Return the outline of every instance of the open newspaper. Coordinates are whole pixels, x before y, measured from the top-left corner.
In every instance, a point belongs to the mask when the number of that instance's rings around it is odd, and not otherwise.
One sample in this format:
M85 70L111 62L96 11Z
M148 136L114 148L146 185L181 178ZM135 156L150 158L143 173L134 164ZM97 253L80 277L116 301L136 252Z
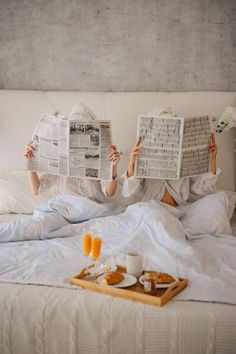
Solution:
M192 118L170 117L163 117L148 115L140 115L138 120L137 135L141 137L141 154L136 158L135 173L135 177L169 179L176 179L188 176L195 176L209 171L210 163L210 158L209 147L211 136L211 120L209 116L196 117Z
M46 172L52 174L67 176L76 176L82 178L86 178L98 180L112 180L112 166L109 160L111 137L111 130L110 121L106 121L98 120L89 122L77 121L70 121L63 117L43 115L39 121L32 136L35 157L28 160L28 164L27 169L32 170Z

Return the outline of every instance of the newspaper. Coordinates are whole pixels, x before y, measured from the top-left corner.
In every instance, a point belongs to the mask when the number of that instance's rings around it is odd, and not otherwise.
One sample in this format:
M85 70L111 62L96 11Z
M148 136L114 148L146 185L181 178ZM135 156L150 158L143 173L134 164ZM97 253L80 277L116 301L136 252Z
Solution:
M112 180L112 165L109 159L111 140L111 125L110 121L106 121L98 120L89 122L77 121L70 121L63 117L43 115L37 125L33 134L32 138L34 149L34 158L28 159L27 169L31 170L35 170L57 175L70 176L76 176L82 178L87 178L97 180Z
M209 116L189 118L175 117L163 117L148 115L140 115L138 121L137 136L141 136L141 145L142 149L136 160L134 176L143 178L178 179L183 177L199 175L208 171L210 166L210 158L209 147L211 136L211 120Z

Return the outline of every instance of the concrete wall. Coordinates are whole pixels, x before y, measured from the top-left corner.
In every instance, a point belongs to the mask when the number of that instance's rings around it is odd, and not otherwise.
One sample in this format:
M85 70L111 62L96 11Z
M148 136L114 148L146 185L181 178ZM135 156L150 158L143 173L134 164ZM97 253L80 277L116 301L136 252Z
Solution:
M36 0L0 0L0 89L72 90L97 91L212 91L235 91L236 87L236 0Z

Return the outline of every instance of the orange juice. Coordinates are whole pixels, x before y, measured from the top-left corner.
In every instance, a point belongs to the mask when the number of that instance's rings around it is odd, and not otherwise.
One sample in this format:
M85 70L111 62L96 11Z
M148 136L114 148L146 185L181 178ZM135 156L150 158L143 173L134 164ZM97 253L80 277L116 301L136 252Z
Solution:
M83 236L83 245L84 253L86 256L90 256L89 255L91 251L92 243L92 236L89 234L85 233Z
M93 237L92 240L92 257L95 261L96 260L99 258L101 249L102 239L99 237Z

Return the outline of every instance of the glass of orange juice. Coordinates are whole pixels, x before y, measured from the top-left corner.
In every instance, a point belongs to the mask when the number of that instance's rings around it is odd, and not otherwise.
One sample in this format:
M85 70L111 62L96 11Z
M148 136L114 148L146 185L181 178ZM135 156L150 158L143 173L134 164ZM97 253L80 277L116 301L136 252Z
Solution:
M97 272L97 262L100 256L101 252L102 243L101 232L99 231L94 230L92 240L92 257L95 262L95 275Z
M89 228L85 228L83 232L83 248L84 254L88 259L90 255L91 254L92 244L92 237L91 230ZM89 264L87 264L86 274L88 274Z

